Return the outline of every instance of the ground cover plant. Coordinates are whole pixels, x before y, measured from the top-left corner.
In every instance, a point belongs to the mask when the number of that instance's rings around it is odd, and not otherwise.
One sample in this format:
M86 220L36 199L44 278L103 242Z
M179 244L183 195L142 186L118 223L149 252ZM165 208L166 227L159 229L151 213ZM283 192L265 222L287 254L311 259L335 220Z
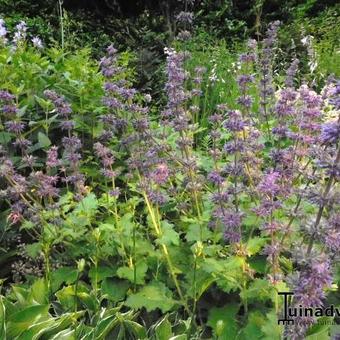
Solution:
M336 317L297 317L295 325L282 326L277 323L284 304L277 292L294 291L293 306L319 307L339 304L340 196L339 184L340 172L340 82L334 77L314 77L316 52L309 38L304 39L310 68L302 70L300 60L294 57L284 67L284 73L277 71L279 21L271 22L262 40L248 40L239 56L227 50L223 44L213 52L194 51L189 32L193 16L185 11L178 15L179 40L166 50L164 100L155 102L153 96L134 89L135 71L129 67L134 60L133 53L119 52L111 44L99 62L93 61L85 48L71 53L57 47L49 48L36 36L30 36L25 23L20 21L12 33L6 31L5 22L0 20L0 150L1 244L0 339L281 339L326 339L337 336Z

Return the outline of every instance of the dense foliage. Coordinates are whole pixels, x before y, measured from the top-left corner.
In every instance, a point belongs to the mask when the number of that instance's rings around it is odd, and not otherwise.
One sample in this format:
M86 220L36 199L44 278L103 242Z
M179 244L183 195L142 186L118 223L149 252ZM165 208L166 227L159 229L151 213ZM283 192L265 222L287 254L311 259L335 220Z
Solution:
M201 28L192 38L193 14L183 10L175 16L177 38L164 51L165 63L148 64L131 52L119 53L111 44L98 63L92 58L90 49L68 48L75 41L64 37L60 46L49 47L22 21L8 33L4 21L0 20L0 271L0 339L281 339L328 339L337 336L336 318L326 316L320 319L300 317L294 326L283 326L276 323L284 304L277 292L294 291L293 306L319 307L339 304L340 200L340 82L332 73L338 76L336 33L313 38L306 32L295 33L296 43L288 42L287 33L302 23L297 20L281 30L278 20L268 24L266 32L258 31L257 40L235 43L229 50L225 43ZM146 66L156 69L157 87L145 73L142 90L133 88Z

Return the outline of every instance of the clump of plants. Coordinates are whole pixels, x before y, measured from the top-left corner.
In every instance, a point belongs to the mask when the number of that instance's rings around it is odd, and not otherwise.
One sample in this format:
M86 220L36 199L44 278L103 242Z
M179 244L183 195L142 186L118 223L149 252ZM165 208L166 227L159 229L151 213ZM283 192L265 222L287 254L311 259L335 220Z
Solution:
M91 64L78 71L82 80L71 77L72 70L64 71L70 57L60 54L54 61L50 56L53 51L30 46L22 34L15 48L1 36L1 68L10 72L1 86L0 179L3 216L3 255L10 254L11 271L4 276L0 300L0 338L15 339L251 339L279 339L284 334L289 340L334 333L330 325L320 328L315 318L299 317L294 326L277 325L283 306L277 292L290 291L294 293L293 305L313 308L325 306L338 298L336 266L340 250L339 200L340 154L339 81L330 78L319 94L307 83L299 84L296 77L300 61L294 58L287 70L284 84L278 88L273 69L279 23L273 22L262 42L249 41L246 52L239 56L239 67L235 75L237 89L234 103L217 103L213 113L202 117L201 98L205 96L204 65L188 72L189 53L167 48L166 56L165 106L153 106L151 96L134 90L126 55L122 55L111 45L97 66ZM40 80L32 89L11 67L12 60L22 60L28 54L41 68L34 69ZM190 16L182 14L184 21L190 22ZM202 122L205 136L202 142Z

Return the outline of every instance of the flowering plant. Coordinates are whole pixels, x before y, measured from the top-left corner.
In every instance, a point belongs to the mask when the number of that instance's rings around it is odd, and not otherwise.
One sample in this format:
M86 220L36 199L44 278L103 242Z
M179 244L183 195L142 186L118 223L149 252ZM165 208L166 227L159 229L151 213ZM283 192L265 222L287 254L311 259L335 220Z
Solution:
M82 82L66 86L45 73L46 85L34 87L33 95L12 80L4 83L0 92L1 123L0 148L1 199L6 218L6 232L21 236L6 239L6 248L16 248L15 255L21 259L12 262L12 272L6 294L0 301L0 334L7 332L9 338L26 338L34 334L55 340L68 335L78 339L131 338L228 338L277 338L284 333L292 339L300 339L313 327L314 319L303 320L303 326L283 328L276 323L282 304L276 292L290 290L295 293L293 304L309 307L322 306L336 281L333 274L340 251L339 227L340 127L339 82L330 78L320 94L306 83L298 84L295 79L299 63L295 58L287 69L285 85L278 90L273 73L276 41L279 22L270 24L264 42L249 41L246 52L239 56L238 97L232 104L219 103L208 119L207 147L201 147L199 122L200 98L204 94L203 79L206 69L198 65L191 74L185 67L191 55L171 48L166 50L166 103L158 115L151 114L152 97L132 88L128 70L117 50L111 45L99 63L101 75L92 70ZM16 59L28 52L39 60L35 64L51 63L47 56L41 56L43 44L34 38L32 47L26 46L26 26L21 22L14 37L15 49L9 48L1 32L4 45L1 53ZM184 24L191 24L192 16L181 12L177 18ZM336 111L335 119L327 120L327 112ZM1 57L5 69L12 67ZM97 82L101 83L102 90L95 90Z

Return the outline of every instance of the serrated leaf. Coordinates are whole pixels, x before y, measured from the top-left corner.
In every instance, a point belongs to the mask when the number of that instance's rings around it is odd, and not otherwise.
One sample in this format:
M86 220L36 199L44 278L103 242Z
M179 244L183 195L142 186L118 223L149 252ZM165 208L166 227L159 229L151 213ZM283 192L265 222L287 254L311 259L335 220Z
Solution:
M209 315L207 324L213 329L215 336L217 336L219 340L232 340L236 338L237 334L237 330L236 315L239 309L239 305L232 303L220 308L214 307L209 311Z
M161 223L162 235L157 241L157 243L162 244L164 244L168 246L172 244L178 246L179 244L179 234L172 228L174 228L173 224L168 223L168 221L162 221Z
M199 224L196 223L194 224L189 225L188 230L186 234L186 240L189 242L199 241L206 240L212 237L212 233L206 227L202 227L202 234L201 232L201 228Z
M98 201L94 193L91 193L88 195L79 202L74 211L76 213L82 213L87 215L90 216L95 212L98 206Z
M135 309L140 309L144 307L148 312L155 310L158 308L164 313L168 311L173 308L176 302L171 298L171 292L163 283L159 282L155 282L143 287L138 293L130 295L127 299L125 303L128 307Z
M102 294L106 295L108 299L114 302L122 301L125 297L130 285L128 282L121 280L113 278L105 278L103 281L101 286Z
M251 339L258 340L262 339L264 335L262 331L261 332L261 328L265 323L265 317L261 312L257 311L249 313L247 325L246 326L242 331L240 339L244 340Z
M13 135L10 133L2 131L1 133L0 131L0 144L4 145L8 144L11 140Z
M254 279L256 280L252 281L248 288L241 291L240 296L243 300L257 300L261 301L272 300L273 292L277 293L273 287L267 280L263 279Z
M130 267L126 266L118 268L117 272L117 276L120 278L126 279L133 283L134 283L135 278L135 274L136 276L136 284L144 284L144 279L148 268L147 264L143 261L136 263L136 274L135 272L133 267Z
M33 258L36 258L40 253L42 248L41 243L37 242L35 243L29 244L25 246L25 250L28 255Z
M91 268L89 272L89 276L93 282L96 278L98 283L99 282L103 280L104 278L111 277L115 275L115 269L112 268L107 266L101 266L97 267L97 269L94 267Z
M246 247L248 255L251 256L258 253L266 243L268 241L264 238L256 237L252 238L251 238L247 243Z
M266 320L264 324L261 328L261 330L264 334L265 335L262 339L269 340L280 340L282 336L283 327L279 325L278 324L278 320L275 311L272 311L266 315Z
M62 267L52 272L52 280L51 278L52 290L54 291L58 289L62 283L71 284L72 284L76 281L78 273L77 275L77 269L70 267Z

